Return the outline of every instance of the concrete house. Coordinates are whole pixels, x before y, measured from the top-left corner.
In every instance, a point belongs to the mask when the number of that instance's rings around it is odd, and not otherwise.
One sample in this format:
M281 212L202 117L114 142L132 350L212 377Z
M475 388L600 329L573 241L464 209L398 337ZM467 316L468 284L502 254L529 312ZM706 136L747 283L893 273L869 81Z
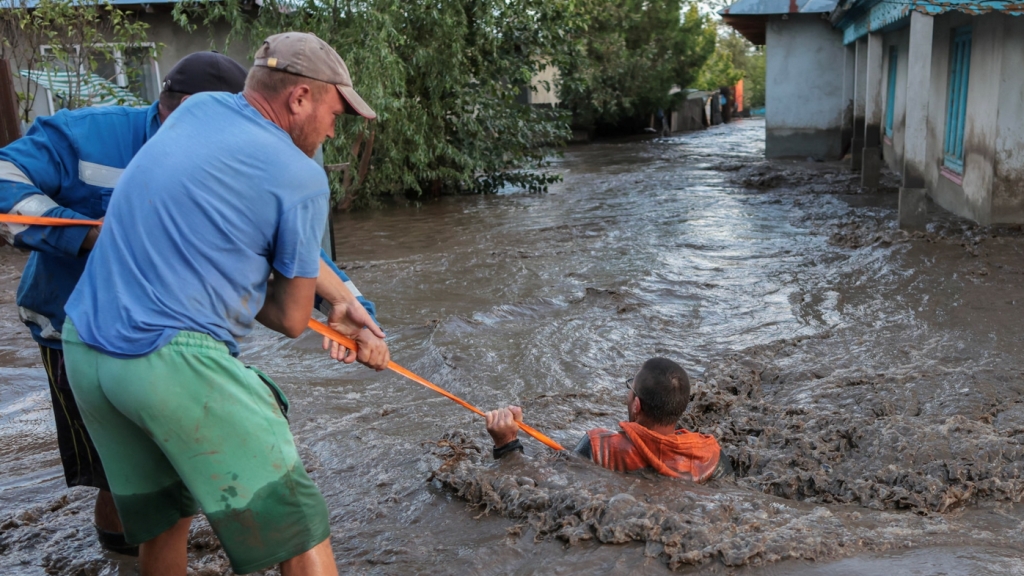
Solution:
M795 25L806 11L806 5L784 16L766 7L771 0L742 0L722 11L723 19L750 39L767 43L767 156L839 157L849 146L852 170L860 171L864 187L876 187L883 162L901 176L900 224L914 228L923 225L927 197L951 212L981 223L1024 223L1024 18L1022 5L993 0L842 0L829 11L826 31L817 22ZM762 40L751 4L759 6L766 31ZM808 57L805 50L821 50L822 58ZM814 115L817 120L797 122L799 115ZM841 118L838 132L833 128L836 118ZM808 153L811 148L820 148L820 154ZM792 144L780 145L780 137Z
M831 21L843 33L848 75L854 75L855 90L846 96L854 99L856 114L854 152L861 148L860 158L854 155L853 169L861 169L864 186L876 186L881 161L903 177L900 192L901 225L921 226L925 195L945 209L983 224L1024 222L1024 22L1021 5L994 1L913 1L845 0L832 12Z
M766 46L766 156L771 157L810 157L820 160L837 159L844 153L844 84L843 63L845 56L841 33L835 30L828 19L838 0L740 0L720 12L722 19L754 44Z

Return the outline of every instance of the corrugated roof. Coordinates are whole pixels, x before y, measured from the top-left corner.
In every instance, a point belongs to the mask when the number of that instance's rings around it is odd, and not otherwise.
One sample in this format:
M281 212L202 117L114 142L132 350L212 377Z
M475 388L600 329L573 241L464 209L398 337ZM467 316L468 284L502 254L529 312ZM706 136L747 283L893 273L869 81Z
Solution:
M978 15L991 12L1000 12L1016 16L1024 15L1024 4L1016 1L990 0L904 0L894 1L872 0L844 0L832 15L832 21L844 34L844 43L849 44L871 32L882 32L906 25L911 10L935 16L949 11L957 11L973 15Z
M829 13L837 6L838 0L739 0L719 12L722 16L765 15L801 13Z
M725 22L755 45L764 45L766 24L768 16L800 13L807 14L819 14L833 12L839 0L739 0L719 12Z

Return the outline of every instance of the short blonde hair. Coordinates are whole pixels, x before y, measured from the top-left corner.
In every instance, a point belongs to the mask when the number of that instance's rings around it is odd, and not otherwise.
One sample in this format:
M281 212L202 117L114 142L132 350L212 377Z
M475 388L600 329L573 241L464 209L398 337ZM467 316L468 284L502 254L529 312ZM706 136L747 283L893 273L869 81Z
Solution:
M275 97L301 84L307 84L311 89L314 99L319 100L329 93L329 90L335 88L331 84L306 77L262 66L253 66L246 75L245 90L259 93L268 97Z

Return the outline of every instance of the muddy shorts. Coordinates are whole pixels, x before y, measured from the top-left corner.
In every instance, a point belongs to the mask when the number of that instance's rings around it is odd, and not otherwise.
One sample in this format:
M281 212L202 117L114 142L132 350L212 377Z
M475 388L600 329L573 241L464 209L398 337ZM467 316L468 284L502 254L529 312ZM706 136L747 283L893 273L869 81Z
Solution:
M58 442L58 447L67 486L86 486L109 490L105 473L97 451L83 421L67 377L63 350L40 346L42 360L47 373Z
M151 539L202 508L238 574L267 568L304 552L330 537L326 501L308 476L297 453L284 413L286 404L275 384L230 355L226 346L203 334L182 332L161 349L141 358L117 359L83 345L70 321L64 324L63 340L69 378L85 421L106 467L108 481L129 542L141 543Z

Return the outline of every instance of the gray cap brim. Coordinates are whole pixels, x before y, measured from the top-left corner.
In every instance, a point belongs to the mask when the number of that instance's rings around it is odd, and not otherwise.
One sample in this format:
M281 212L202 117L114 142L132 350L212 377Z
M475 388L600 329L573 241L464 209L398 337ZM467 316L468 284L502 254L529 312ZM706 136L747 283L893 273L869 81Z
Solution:
M361 116L369 120L374 120L378 116L355 91L352 87L344 86L335 84L338 91L347 104L346 113Z

